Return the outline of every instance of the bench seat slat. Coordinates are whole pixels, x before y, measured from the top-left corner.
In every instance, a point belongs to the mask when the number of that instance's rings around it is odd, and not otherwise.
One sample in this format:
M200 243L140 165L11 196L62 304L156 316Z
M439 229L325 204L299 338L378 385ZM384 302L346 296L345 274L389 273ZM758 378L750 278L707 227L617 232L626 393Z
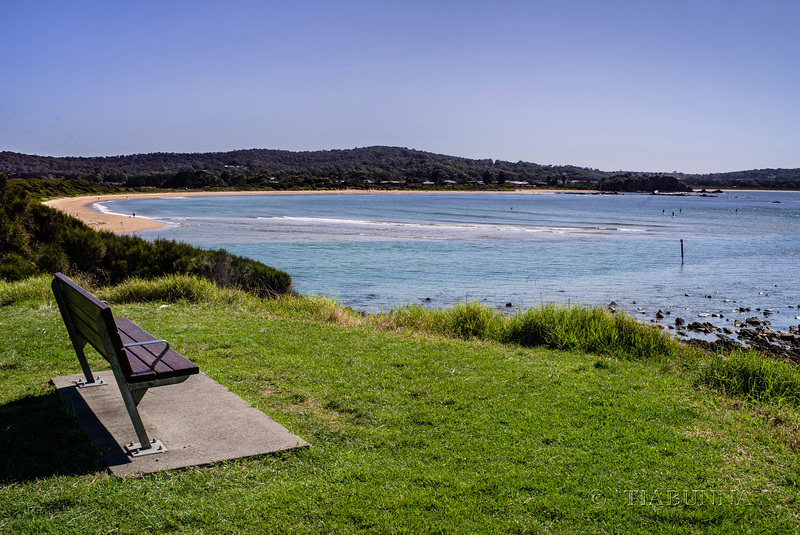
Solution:
M157 378L167 378L195 374L199 372L199 367L171 348L157 365L154 372L148 367L163 349L165 344L153 344L151 345L131 347L125 350L130 357L130 361L133 374L127 379L131 382L138 382L150 380ZM127 318L116 318L116 322L123 344L155 340L156 338Z

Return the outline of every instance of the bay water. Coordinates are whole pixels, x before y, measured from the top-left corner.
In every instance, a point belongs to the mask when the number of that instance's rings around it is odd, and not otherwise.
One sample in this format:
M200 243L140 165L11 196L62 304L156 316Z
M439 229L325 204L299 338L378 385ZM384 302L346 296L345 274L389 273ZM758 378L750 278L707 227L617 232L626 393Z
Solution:
M515 193L324 193L200 196L118 199L97 205L98 210L155 219L166 225L160 229L138 233L146 239L167 238L206 248L222 248L288 272L298 293L326 295L358 310L373 313L410 303L443 308L470 299L507 312L548 303L606 305L611 302L644 320L673 325L676 318L732 326L733 321L754 315L770 321L774 329L785 330L800 323L800 192L729 192L705 195L605 195L519 192ZM660 309L665 318L655 319Z

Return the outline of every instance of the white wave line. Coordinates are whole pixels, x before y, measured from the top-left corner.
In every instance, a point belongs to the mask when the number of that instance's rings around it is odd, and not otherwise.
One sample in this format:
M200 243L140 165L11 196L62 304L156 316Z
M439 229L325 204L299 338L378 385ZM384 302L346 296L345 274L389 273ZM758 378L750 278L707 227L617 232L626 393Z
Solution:
M471 224L416 223L351 219L289 216L262 217L256 219L263 220L274 220L303 223L370 226L394 228L432 229L451 230L473 230L505 232L544 233L578 233L604 231L617 232L647 232L647 229L604 227L560 227L478 224L480 223Z
M106 205L101 202L96 202L92 204L92 208L97 210L97 211L107 215L111 215L123 217L128 217L132 214L121 213L110 210ZM135 216L142 219L153 220L156 218L144 216Z

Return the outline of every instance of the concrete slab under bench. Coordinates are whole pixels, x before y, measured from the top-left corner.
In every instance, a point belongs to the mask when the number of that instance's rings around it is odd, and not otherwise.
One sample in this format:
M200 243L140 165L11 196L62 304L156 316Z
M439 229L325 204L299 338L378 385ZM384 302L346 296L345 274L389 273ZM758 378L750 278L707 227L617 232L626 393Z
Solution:
M104 454L104 460L111 474L122 477L139 475L163 470L205 465L216 462L306 447L310 445L203 373L191 376L182 383L151 389L139 404L138 409L151 437L162 442L167 451L134 457L124 449L137 436L112 372L105 371L94 374L105 380L106 385L78 388L77 383L84 378L83 373L51 379L62 398L69 402L77 415L79 424Z

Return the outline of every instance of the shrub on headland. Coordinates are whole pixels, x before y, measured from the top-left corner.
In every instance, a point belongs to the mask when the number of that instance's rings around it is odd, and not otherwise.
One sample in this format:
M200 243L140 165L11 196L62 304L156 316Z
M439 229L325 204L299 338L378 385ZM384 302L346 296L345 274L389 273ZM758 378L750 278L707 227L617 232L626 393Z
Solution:
M132 277L147 278L176 273L195 274L224 287L234 287L254 292L261 296L283 294L291 291L291 278L288 274L255 261L234 255L224 250L206 250L170 240L148 241L136 236L116 235L109 232L97 232L71 216L43 205L33 199L24 191L9 182L5 175L0 174L0 280L14 281L41 274L51 274L55 272L81 273L102 284L116 284Z

